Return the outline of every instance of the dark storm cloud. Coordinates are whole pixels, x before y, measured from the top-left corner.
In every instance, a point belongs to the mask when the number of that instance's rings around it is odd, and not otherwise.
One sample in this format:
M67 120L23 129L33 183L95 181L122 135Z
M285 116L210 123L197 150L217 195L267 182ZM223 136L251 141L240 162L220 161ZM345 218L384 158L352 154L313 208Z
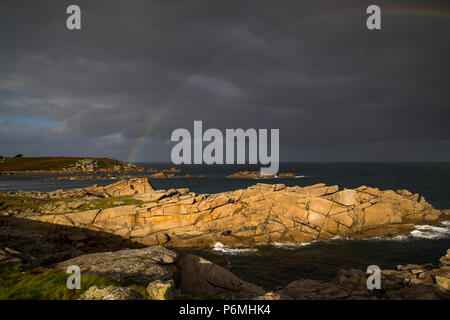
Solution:
M323 160L450 160L450 92L449 87L450 19L410 15L382 14L382 31L366 30L364 8L373 2L359 1L104 1L19 1L2 1L0 15L0 141L3 154L23 153L30 155L104 155L125 159L150 122L156 123L139 154L138 160L169 160L171 144L167 142L173 130L180 127L191 129L194 120L203 120L205 127L232 128L280 128L281 157L283 161ZM76 2L82 8L82 31L72 31L65 29L66 7ZM431 6L449 11L444 1L377 1L382 10L392 4L418 7ZM360 8L360 14L323 16L347 8ZM163 112L169 101L181 92L180 96Z

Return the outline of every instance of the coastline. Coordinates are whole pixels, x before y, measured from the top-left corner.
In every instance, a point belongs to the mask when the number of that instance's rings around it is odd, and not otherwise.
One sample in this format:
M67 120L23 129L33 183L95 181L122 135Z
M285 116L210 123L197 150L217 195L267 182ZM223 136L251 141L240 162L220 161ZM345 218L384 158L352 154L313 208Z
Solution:
M119 252L124 249L157 248L162 245L176 252L185 249L217 246L219 251L241 251L258 253L263 246L296 247L310 248L311 243L342 238L351 240L400 237L409 235L423 225L436 226L449 217L450 211L434 209L423 197L405 190L382 190L365 186L353 189L347 189L319 184L303 187L259 183L248 188L214 194L196 194L185 188L155 190L146 178L134 178L107 185L47 192L1 192L2 197L13 198L35 210L7 212L1 209L0 226L3 245L1 262L19 268L22 264L44 268L52 272L59 263L94 253L101 255L100 261L107 266L105 252ZM250 293L236 288L217 293L191 292L198 284L180 284L164 281L143 286L140 295L131 294L132 299L153 297L172 299L281 299L418 299L423 296L433 299L448 299L447 293L440 285L448 279L447 268L437 270L422 265L424 281L414 280L416 295L408 284L414 272L401 270L382 269L403 284L377 293L352 288L355 284L352 279L358 276L360 281L364 270L339 271L333 280L297 279L274 290L268 290L240 278L245 288L258 288ZM101 299L105 289L97 286L81 298ZM188 259L190 267L203 259L201 254ZM213 269L228 267L210 261L205 263ZM175 269L179 277L183 269L177 262ZM185 261L191 254L180 254L180 261ZM166 288L170 293L161 295L160 288ZM26 199L34 199L40 203L26 203ZM111 286L122 288L120 281ZM306 288L315 288L312 294ZM436 271L441 278L436 279ZM206 223L207 227L198 228Z

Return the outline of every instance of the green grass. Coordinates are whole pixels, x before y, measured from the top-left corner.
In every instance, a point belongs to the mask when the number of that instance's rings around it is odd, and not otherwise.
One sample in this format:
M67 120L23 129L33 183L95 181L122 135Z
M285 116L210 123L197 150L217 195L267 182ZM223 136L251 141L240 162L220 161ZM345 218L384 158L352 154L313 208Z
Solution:
M66 285L66 281L70 275L59 270L45 269L38 267L34 267L27 265L19 264L11 267L4 267L0 268L0 300L20 299L21 300L66 300L77 299L90 287L94 285L102 287L116 284L108 278L87 274L81 276L81 290L69 290Z
M81 274L81 290L69 290L66 285L67 280L70 275L59 270L36 267L24 264L18 264L14 266L0 267L0 300L74 300L80 298L81 295L92 286L102 287L118 285L114 281L107 277L101 277L91 274ZM144 287L135 284L131 284L126 286L140 294L145 299L150 299Z
M90 202L85 204L76 210L79 211L83 211L95 209L105 209L118 206L129 205L139 205L144 203L144 201L130 198L128 198L121 196L114 196L116 197L112 197L98 200L94 200ZM114 204L115 202L119 203L121 204Z
M35 212L41 212L41 207L48 204L63 201L67 203L70 202L83 200L83 198L69 198L39 199L28 197L12 197L4 195L0 195L0 211L8 211L8 210L25 212L28 209L34 209ZM103 209L125 205L139 205L144 203L144 201L125 197L123 196L116 196L108 198L90 201L76 209L72 209L68 208L64 213ZM52 215L56 213L48 213Z
M0 211L7 211L8 209L24 211L28 209L33 209L37 211L39 211L40 206L41 205L34 200L34 199L20 198L12 198L0 197Z

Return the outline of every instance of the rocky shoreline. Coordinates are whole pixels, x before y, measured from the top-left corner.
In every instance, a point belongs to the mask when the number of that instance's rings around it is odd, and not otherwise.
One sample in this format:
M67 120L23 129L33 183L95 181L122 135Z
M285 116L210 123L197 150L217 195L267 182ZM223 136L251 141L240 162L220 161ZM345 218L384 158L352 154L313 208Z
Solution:
M304 187L287 187L281 184L257 184L246 189L214 194L197 194L184 189L154 190L146 178L118 181L105 187L95 185L85 188L44 192L14 192L0 193L0 267L18 264L38 266L52 270L63 270L67 265L76 264L82 267L82 272L113 278L115 284L109 288L93 287L79 298L94 299L112 298L117 299L136 299L142 296L128 288L119 288L127 282L145 287L145 296L154 299L214 298L225 299L448 299L449 255L441 259L439 268L432 265L400 266L395 270L382 270L382 276L387 280L382 291L368 292L365 283L366 274L360 270L341 270L334 281L298 280L271 292L238 278L225 268L197 256L179 254L167 247L211 246L217 242L233 246L301 243L329 239L338 236L354 239L365 239L377 236L393 236L410 232L418 224L436 224L449 219L450 211L434 209L423 197L405 190L382 190L365 186L354 189L340 190L338 186L315 185Z
M58 190L51 192L24 192L0 194L4 198L22 200L40 199L45 203L46 199L56 205L45 211L39 211L42 206L36 204L32 212L24 215L21 211L3 212L7 215L26 217L36 222L49 223L57 233L58 225L110 233L143 245L190 246L210 246L217 242L227 245L246 245L280 243L301 243L316 240L327 240L339 235L352 239L361 239L379 236L392 236L412 231L416 224L436 224L449 219L450 211L434 209L423 197L405 190L382 190L364 186L354 189L339 190L339 186L328 186L321 184L305 187L287 187L282 184L257 184L248 188L215 194L196 194L187 189L154 190L147 179L132 179L120 181L105 187L93 186L82 189ZM83 205L93 201L101 201L113 197L122 197L114 206L101 208ZM56 209L56 214L47 214Z

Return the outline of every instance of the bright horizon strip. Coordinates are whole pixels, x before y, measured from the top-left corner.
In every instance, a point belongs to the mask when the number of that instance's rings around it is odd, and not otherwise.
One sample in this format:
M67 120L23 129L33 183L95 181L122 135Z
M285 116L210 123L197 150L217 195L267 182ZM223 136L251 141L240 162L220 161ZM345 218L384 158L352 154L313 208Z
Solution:
M127 158L127 162L134 162L135 159L144 143L146 138L150 133L164 117L171 108L184 93L189 89L190 83L200 76L204 75L217 65L247 46L249 42L245 42L238 45L226 53L215 57L208 63L181 85L162 107L155 116L150 119L141 134L132 148ZM450 8L442 8L422 6L390 6L386 8L381 7L382 21L384 14L407 15L429 18L437 18L450 19ZM366 13L366 7L350 8L313 16L304 20L281 26L272 31L259 35L258 38L266 38L280 32L318 20L353 14L358 14L369 17Z

